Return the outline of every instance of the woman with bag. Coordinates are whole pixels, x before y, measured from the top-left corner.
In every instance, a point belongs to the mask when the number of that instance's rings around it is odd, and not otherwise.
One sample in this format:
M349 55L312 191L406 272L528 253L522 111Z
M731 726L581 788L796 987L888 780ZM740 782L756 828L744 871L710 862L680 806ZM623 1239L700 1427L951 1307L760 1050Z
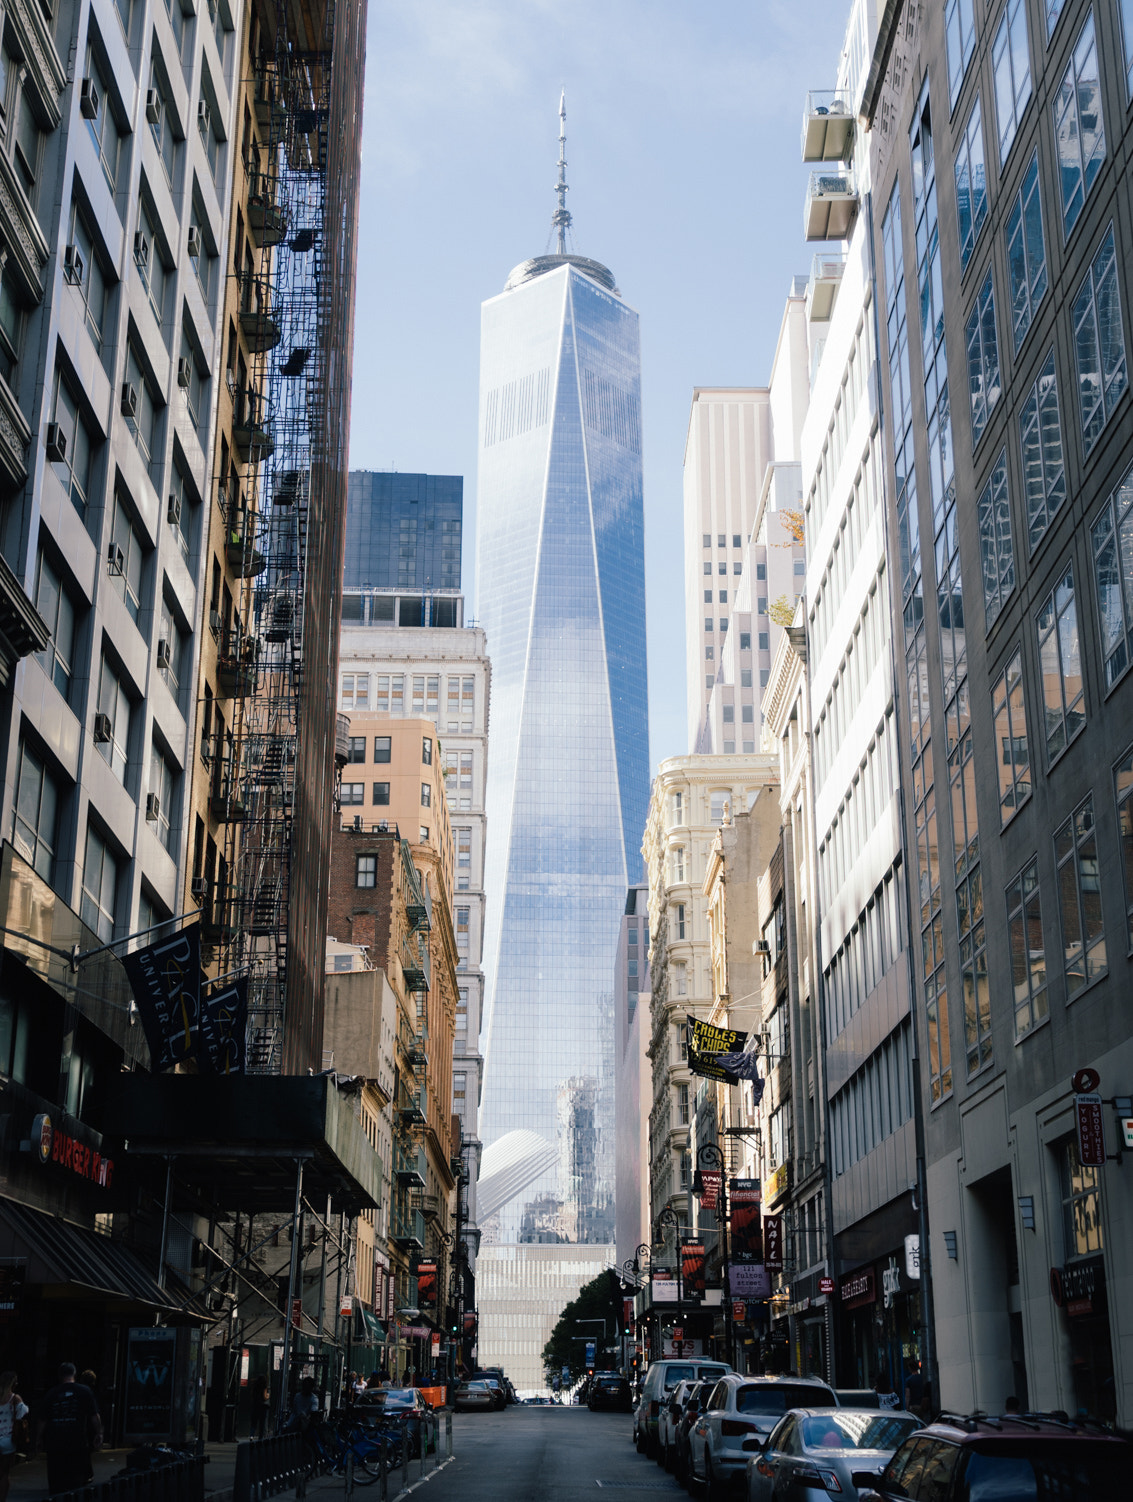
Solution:
M14 1390L18 1374L11 1370L0 1372L0 1502L7 1502L11 1470L18 1460L24 1458L29 1447L28 1406Z

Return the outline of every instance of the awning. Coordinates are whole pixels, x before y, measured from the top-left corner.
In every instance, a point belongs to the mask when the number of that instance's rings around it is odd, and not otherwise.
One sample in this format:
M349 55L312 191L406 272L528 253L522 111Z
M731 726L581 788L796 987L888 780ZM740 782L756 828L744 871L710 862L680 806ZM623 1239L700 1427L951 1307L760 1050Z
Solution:
M366 1344L382 1345L386 1344L386 1334L384 1326L374 1313L361 1302L356 1302L356 1310L360 1318L361 1333L359 1338Z
M99 1297L182 1315L186 1313L176 1294L162 1289L134 1252L100 1234L10 1199L0 1199L0 1257L28 1259L27 1285L52 1288L54 1297Z

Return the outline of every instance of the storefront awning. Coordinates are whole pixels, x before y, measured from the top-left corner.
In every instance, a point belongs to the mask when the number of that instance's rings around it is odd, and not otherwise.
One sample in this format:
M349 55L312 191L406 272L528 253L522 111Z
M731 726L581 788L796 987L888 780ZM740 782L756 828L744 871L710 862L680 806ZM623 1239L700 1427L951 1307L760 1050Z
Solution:
M365 1344L382 1345L386 1344L386 1333L383 1324L371 1310L359 1302L355 1307L360 1318L361 1334L360 1338Z
M10 1199L0 1199L0 1257L28 1260L26 1284L52 1288L52 1297L88 1297L93 1293L112 1300L182 1315L186 1312L175 1294L162 1289L134 1252L93 1231Z

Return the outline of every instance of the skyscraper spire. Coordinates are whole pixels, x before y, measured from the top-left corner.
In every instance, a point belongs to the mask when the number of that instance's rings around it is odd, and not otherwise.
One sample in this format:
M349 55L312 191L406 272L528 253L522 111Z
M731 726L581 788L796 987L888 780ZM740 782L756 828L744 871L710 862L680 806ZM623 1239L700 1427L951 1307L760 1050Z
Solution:
M558 206L552 217L552 226L557 232L557 251L559 255L567 255L567 232L571 224L571 216L566 207L566 195L568 188L565 175L566 171L565 145L566 129L565 87L561 94L559 115L560 119L558 178L555 191L558 199Z

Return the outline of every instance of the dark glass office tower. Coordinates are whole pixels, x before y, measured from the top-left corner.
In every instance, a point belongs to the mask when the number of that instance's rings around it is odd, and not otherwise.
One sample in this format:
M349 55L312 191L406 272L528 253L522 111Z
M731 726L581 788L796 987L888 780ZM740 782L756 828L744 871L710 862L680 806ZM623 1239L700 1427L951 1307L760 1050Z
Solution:
M463 479L459 476L353 471L349 474L344 588L402 589L411 591L458 590L461 582Z

